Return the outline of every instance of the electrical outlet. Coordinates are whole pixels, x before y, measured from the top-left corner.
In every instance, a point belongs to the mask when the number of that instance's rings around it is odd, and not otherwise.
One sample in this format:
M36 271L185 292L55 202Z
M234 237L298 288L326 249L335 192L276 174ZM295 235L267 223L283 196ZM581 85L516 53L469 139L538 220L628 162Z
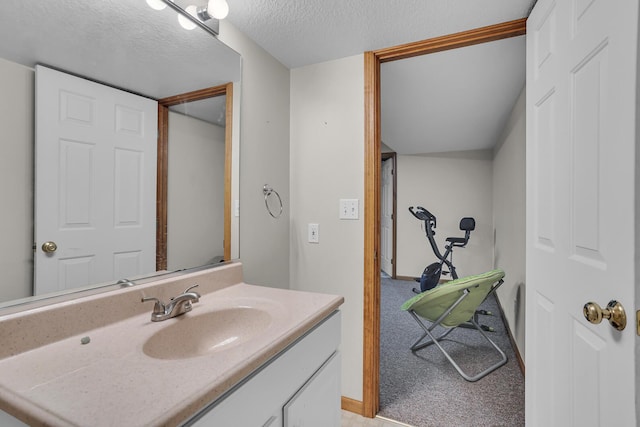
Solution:
M308 226L308 242L311 243L319 243L319 225L314 223L309 223Z
M359 199L340 199L340 206L339 219L359 219Z

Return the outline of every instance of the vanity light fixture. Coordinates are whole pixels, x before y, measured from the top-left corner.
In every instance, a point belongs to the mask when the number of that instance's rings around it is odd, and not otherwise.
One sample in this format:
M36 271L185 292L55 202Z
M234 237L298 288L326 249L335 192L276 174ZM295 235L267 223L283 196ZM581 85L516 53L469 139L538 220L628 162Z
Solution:
M225 18L228 14L229 8L228 4L226 0L209 0L207 5L207 9L212 17L221 20Z
M161 0L146 0L147 3L152 9L157 10L162 10L166 8L168 6Z
M186 17L181 14L178 14L178 21L183 28L187 30L191 30L197 27L197 25ZM197 8L195 5L190 5L185 8L186 12L195 17L197 17L198 13Z
M203 22L213 18L214 19L222 20L228 15L229 9L228 3L224 0L209 0L206 7L202 7L198 8L197 15L199 19Z
M178 12L178 21L181 26L187 30L191 30L199 26L214 36L219 35L219 20L223 19L228 15L229 7L226 0L209 0L205 6L190 5L185 7L182 7L176 4L176 0L146 0L148 5L156 10L161 10L168 6Z

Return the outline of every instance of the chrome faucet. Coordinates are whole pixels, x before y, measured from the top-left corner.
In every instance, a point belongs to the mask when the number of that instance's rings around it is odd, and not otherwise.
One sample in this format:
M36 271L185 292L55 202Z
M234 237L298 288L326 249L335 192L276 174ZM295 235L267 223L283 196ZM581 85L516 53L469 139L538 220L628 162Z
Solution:
M155 322L164 320L178 316L192 310L192 303L199 302L200 294L194 291L192 293L191 289L199 286L196 284L187 289L181 294L171 299L168 304L165 305L162 301L154 297L148 297L142 298L142 302L155 301L154 309L151 315L151 320Z

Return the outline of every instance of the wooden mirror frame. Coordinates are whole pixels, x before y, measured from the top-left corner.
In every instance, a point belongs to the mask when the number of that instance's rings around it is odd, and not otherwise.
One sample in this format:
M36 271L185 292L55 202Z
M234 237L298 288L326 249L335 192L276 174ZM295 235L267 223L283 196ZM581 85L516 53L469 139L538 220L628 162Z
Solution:
M363 402L359 402L343 397L342 404L343 409L358 413L366 417L373 418L379 410L380 322L380 171L381 164L380 143L380 67L381 63L493 41L526 34L526 18L426 40L364 53L365 142L364 165L365 170L364 231L364 304L363 359Z
M225 141L224 202L224 260L230 260L231 256L231 169L233 109L233 82L222 85L208 88L169 97L158 100L158 134L157 167L156 252L156 270L166 270L167 264L167 222L168 172L168 126L169 106L220 96L226 96L225 107Z

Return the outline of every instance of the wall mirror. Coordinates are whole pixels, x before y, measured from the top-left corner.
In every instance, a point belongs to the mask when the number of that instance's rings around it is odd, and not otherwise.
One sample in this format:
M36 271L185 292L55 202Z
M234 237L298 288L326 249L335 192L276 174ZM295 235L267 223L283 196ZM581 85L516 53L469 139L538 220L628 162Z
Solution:
M241 56L198 26L188 31L179 24L177 8L152 9L146 1L107 0L98 2L75 0L52 2L44 0L5 0L0 7L0 91L0 127L2 131L2 154L0 161L0 192L3 202L1 231L5 241L0 250L0 265L4 276L0 283L0 308L79 290L66 290L33 297L34 254L44 243L34 241L34 177L36 173L34 156L35 126L35 65L39 64L85 79L158 101L211 88L217 88L214 94L209 93L199 99L181 99L166 107L168 120L166 126L168 151L174 139L178 143L188 138L177 130L187 128L192 134L196 123L217 128L218 140L222 137L222 148L209 149L210 154L223 152L223 158L211 158L210 169L216 169L218 184L210 184L209 203L218 206L216 213L197 209L200 221L206 222L212 234L206 240L217 242L215 251L185 259L171 258L171 231L185 225L179 221L194 223L195 215L172 214L170 205L164 232L168 235L165 262L129 279L199 266L203 264L238 257L237 236L225 235L224 230L237 230L238 217L219 213L223 205L229 213L231 200L238 197L231 194L231 181L237 180L238 170L230 171L232 152L237 156L239 141L237 134L230 137L231 120L238 119L239 104L233 102L233 83L240 84ZM164 202L171 204L171 197L193 188L193 180L206 179L201 177L177 178L178 174L171 175L170 158L166 158L165 186L169 193ZM90 283L87 287L111 285L108 289L118 289L113 284L120 276L101 283ZM224 221L235 222L235 226L224 225ZM203 108L209 116L198 115Z

